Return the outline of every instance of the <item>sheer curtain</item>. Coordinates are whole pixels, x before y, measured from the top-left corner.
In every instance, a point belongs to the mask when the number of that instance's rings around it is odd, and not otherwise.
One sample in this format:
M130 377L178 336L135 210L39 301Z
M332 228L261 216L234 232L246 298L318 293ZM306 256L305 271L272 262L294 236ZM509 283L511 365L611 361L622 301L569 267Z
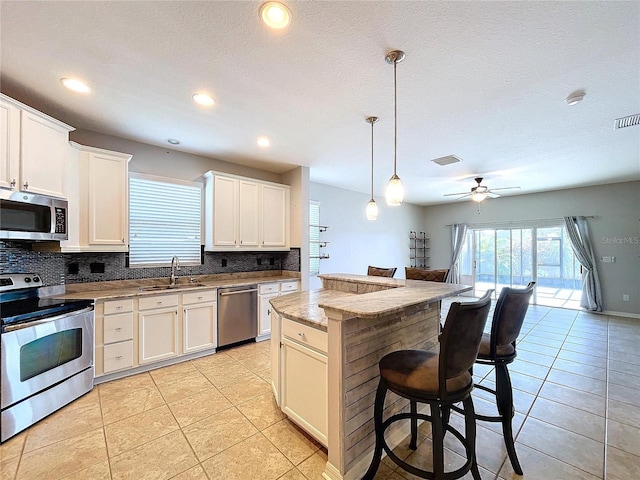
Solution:
M460 279L460 275L458 262L467 231L467 224L455 224L451 225L452 251L452 258L448 276L446 281L449 283L459 283Z
M572 248L576 257L583 268L582 278L583 282L582 295L580 305L584 308L593 311L602 311L602 295L597 270L596 260L594 255L585 217L572 217L564 217L564 219L567 231L571 242Z

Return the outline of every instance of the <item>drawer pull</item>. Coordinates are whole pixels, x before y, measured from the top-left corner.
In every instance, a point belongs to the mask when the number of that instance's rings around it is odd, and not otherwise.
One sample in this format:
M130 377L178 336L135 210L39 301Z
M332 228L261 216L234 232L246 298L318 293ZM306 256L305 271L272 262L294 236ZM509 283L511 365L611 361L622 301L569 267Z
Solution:
M115 330L117 331L121 331L122 329L122 327L116 327Z
M123 305L119 305L114 308L117 310L119 310L123 308Z
M298 333L298 334L300 337L300 338L304 339L306 338L304 333L300 332L302 333Z
M198 296L198 300L202 300L203 298L203 296Z
M156 303L159 305L163 303L162 301L157 301Z
M123 356L121 355L119 355L114 358L117 360L119 360L123 358Z

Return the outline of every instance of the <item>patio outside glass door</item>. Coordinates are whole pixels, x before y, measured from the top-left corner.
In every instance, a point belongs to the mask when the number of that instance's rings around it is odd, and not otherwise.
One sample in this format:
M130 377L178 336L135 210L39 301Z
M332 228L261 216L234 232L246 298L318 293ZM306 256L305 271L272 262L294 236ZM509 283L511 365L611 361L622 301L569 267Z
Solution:
M480 297L489 289L494 289L497 298L503 287L524 287L531 281L536 281L537 285L532 302L537 304L577 308L582 286L580 267L574 256L563 225L548 227L504 228L487 228L469 229L460 259L461 283L474 285L474 296Z

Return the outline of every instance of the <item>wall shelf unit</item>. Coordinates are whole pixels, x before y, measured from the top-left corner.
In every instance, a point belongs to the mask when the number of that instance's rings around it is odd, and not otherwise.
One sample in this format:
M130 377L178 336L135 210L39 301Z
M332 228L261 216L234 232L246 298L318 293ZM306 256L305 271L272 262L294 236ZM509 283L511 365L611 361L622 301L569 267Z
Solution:
M425 232L421 232L409 231L410 267L429 268L430 266L430 253L429 238L427 237Z

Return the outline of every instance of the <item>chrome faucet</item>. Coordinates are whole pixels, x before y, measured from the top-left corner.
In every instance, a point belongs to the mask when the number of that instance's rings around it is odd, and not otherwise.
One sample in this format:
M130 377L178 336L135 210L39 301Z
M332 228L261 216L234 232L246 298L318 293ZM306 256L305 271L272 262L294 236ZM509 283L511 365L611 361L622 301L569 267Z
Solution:
M170 285L175 285L176 283L176 277L175 273L176 271L180 271L180 262L178 256L173 256L171 260L171 268L170 281Z

